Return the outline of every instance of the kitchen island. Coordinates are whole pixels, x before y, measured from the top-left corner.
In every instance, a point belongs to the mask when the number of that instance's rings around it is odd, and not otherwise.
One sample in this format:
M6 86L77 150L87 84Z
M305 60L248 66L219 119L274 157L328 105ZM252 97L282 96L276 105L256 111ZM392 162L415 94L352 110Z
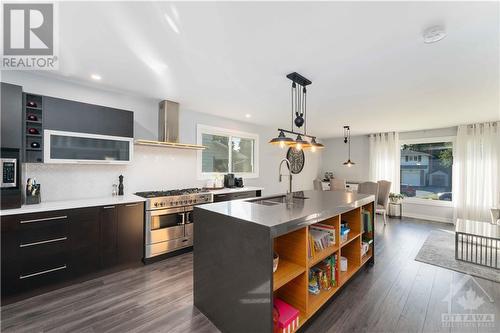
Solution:
M307 321L363 266L374 263L374 196L342 191L306 191L293 193L293 198L282 196L258 198L216 203L194 207L194 304L203 313L223 332L273 332L273 300L278 297L299 311L299 327ZM338 278L330 288L315 294L308 292L309 271L333 256L337 259L334 265L338 273ZM311 232L317 223L331 227L335 233L335 243L321 250L311 250ZM340 236L341 224L348 225L350 232L343 241ZM348 261L347 270L341 272L339 261L342 256ZM279 255L278 269L273 273L273 252ZM361 243L370 239L368 250L363 254ZM369 216L368 224L363 223L363 217Z

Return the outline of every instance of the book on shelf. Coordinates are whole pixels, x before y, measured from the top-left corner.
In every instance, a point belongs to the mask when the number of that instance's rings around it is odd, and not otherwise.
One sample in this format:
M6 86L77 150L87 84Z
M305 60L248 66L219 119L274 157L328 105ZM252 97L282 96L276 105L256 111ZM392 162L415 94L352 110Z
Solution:
M362 223L363 229L363 233L366 232L371 232L373 231L372 218L370 211L366 210L362 210L362 217L363 225Z
M329 290L333 287L336 287L338 284L338 270L336 269L337 265L337 254L328 257L313 267L309 271L309 282L308 289L310 293L315 295L319 294L323 290Z
M309 258L314 257L316 253L336 244L335 227L329 225L321 224L316 224L309 227L309 241L308 252Z

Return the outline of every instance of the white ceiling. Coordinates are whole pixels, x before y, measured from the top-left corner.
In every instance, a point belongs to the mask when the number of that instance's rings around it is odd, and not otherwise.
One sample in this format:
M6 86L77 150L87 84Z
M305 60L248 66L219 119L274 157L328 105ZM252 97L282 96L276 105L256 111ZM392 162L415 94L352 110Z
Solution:
M60 71L49 75L63 76L100 87L118 89L153 98L177 100L188 109L265 125L285 127L290 124L290 81L285 78L286 73L296 71L314 81L308 90L308 131L321 137L341 136L343 124L351 124L353 135L382 131L404 131L443 127L465 123L500 119L499 98L499 2L346 2L315 3L293 2L204 3L70 2L59 4L60 58ZM435 44L423 44L421 32L427 27L436 24L444 25L449 36ZM96 83L89 78L92 73L98 73L103 79Z

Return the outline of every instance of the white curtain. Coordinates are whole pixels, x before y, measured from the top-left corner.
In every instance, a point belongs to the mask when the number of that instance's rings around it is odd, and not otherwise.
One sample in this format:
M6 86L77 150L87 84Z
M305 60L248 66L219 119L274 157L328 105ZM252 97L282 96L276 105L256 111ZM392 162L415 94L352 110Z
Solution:
M453 194L453 198L455 209L455 218L461 218L482 221L491 221L489 210L495 206L500 207L500 122L487 123L458 126L457 138L454 161Z
M387 180L392 182L391 187L391 192L399 193L400 173L400 152L399 137L398 133L392 132L387 133L370 134L369 138L370 148L370 158L369 177L371 181Z

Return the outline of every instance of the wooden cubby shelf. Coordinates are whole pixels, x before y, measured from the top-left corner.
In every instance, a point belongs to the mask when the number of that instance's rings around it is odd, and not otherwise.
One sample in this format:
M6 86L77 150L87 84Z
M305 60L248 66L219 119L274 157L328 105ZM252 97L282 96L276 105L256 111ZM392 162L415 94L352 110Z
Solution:
M333 287L329 290L322 290L319 294L315 295L310 293L308 295L308 315L311 316L324 304L329 300L331 296L337 292L340 288L337 286L338 287Z
M333 254L338 251L339 247L338 245L334 245L332 246L327 248L321 251L316 253L312 258L309 258L308 267L312 267L320 262Z
M373 233L364 232L362 211L367 209L371 214L373 224L373 203L361 207L357 207L343 214L330 218L319 223L333 226L335 230L335 244L320 251L312 251L313 255L309 257L311 243L310 230L313 225L297 230L274 239L274 251L278 253L280 258L278 268L273 277L273 296L281 299L295 308L299 311L299 322L301 326L315 314L336 292L366 264L373 258L373 242L368 251L363 257L361 253L362 237L372 238ZM309 293L309 273L311 269L332 255L336 255L336 268L338 276L335 286L328 290L323 289L317 294ZM340 243L340 223L347 223L350 230L348 238L345 242ZM348 269L345 273L340 271L341 256L348 259Z
M372 256L372 247L370 244L370 248L366 254L362 256L361 261L361 265L362 265L368 261Z
M340 284L342 285L348 281L359 269L360 267L359 265L355 265L349 264L348 266L348 270L344 272L342 270L340 273Z
M305 268L299 265L287 260L279 260L278 267L276 271L273 275L273 292L280 288L287 283L291 281L301 274L305 272Z
M341 243L341 247L343 247L347 245L352 241L358 238L361 234L359 232L357 233L349 232L348 239L345 241Z

